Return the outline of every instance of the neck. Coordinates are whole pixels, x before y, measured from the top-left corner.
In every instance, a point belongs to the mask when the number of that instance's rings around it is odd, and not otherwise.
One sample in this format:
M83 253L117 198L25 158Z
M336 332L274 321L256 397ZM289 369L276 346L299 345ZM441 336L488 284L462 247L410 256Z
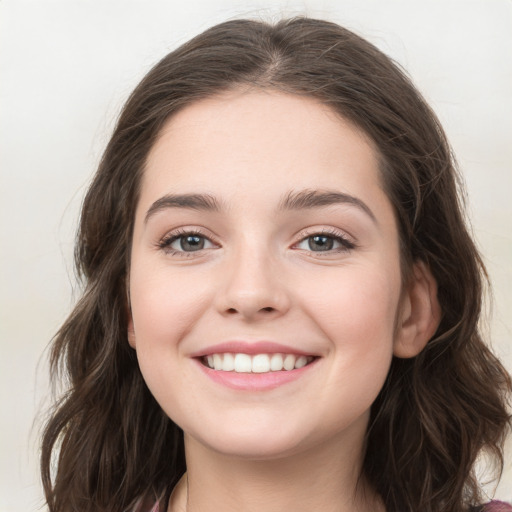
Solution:
M351 444L341 441L345 449L337 451L331 442L284 458L268 460L250 460L217 453L186 435L187 473L176 489L169 507L172 512L247 512L279 512L286 510L305 512L320 510L324 512L383 512L384 508L381 501L361 477L361 457L364 447L364 439L350 440Z

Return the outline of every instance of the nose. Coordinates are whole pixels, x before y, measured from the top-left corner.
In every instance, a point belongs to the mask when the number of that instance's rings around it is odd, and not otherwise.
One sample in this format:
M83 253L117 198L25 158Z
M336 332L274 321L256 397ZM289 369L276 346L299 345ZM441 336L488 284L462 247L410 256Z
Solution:
M225 316L238 316L247 321L255 321L263 318L267 319L279 317L287 312L290 306L290 298L288 289L284 282L283 275L278 263L267 250L246 247L234 254L230 261L226 261L226 266L220 279L221 284L216 295L216 303L218 311Z

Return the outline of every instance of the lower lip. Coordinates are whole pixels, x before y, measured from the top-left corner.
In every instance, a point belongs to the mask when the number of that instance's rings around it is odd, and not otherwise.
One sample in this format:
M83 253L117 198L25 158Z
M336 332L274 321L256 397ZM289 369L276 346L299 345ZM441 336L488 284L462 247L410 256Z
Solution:
M262 373L239 373L232 371L231 372L214 370L204 365L203 363L196 359L196 362L203 373L215 382L222 385L236 390L253 391L265 391L274 389L299 379L308 372L316 365L318 358L307 365L299 369Z

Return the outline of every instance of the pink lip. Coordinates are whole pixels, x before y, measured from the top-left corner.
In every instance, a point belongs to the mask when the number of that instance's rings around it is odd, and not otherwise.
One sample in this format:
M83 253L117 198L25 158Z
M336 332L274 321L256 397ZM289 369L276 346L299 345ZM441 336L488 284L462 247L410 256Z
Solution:
M318 359L316 359L309 364L301 368L287 371L280 371L257 374L258 373L239 373L232 371L228 372L224 371L213 370L201 363L200 359L195 359L194 361L205 375L217 383L236 390L251 391L268 391L294 381L298 379L311 370L312 367L316 366Z
M279 353L310 356L315 355L289 346L267 341L250 342L238 341L230 341L210 346L200 350L190 355L190 357L200 358L201 357L217 353L242 353L250 355Z

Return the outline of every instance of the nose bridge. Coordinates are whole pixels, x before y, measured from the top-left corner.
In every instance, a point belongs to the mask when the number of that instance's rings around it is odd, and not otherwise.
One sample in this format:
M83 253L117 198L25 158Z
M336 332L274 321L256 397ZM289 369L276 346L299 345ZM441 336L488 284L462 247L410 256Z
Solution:
M231 314L236 313L248 318L255 315L273 313L274 315L283 313L289 308L289 297L280 272L278 258L272 251L270 245L262 240L244 238L241 242L234 247L232 253L225 263L223 285L219 291L219 306L222 312Z

